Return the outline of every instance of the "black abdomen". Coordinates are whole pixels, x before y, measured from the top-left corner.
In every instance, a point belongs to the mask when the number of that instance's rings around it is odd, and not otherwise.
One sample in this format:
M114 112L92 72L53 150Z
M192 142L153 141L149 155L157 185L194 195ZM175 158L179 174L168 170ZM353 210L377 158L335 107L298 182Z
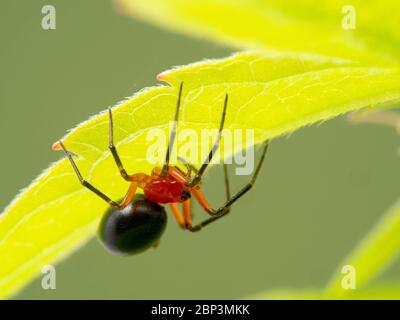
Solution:
M98 230L99 236L105 247L114 253L122 255L130 255L142 252L154 245L161 236L165 229L167 220L167 216L164 208L156 203L148 200L142 195L137 195L133 201L127 207L120 211L113 209L109 209L103 217Z

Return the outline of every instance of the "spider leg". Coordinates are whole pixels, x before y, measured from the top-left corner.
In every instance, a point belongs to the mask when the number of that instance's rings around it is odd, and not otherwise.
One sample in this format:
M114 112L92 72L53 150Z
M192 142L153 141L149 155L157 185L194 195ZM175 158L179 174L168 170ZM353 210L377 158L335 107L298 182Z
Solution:
M180 227L183 229L184 229L185 225L185 221L181 211L176 203L172 203L169 205L173 214L175 219Z
M182 229L190 229L192 225L191 208L190 198L182 203L183 214L177 203L173 203L171 204L170 205L171 210L177 222Z
M230 197L228 190L226 194L229 197L223 206L215 210L210 207L204 207L204 202L199 202L207 212L212 214L212 217L188 229L193 232L200 230L207 225L221 218L229 213L232 205L240 198L252 188L255 183L265 158L268 148L268 140L264 144L264 149L258 164L250 182L244 186L241 190L237 192L234 196ZM205 200L205 198L199 190L193 190L193 194L197 199ZM227 188L229 188L229 181L227 178L227 172L225 168L225 176L227 182L228 180Z
M185 227L186 229L190 229L192 226L192 222L191 207L191 203L190 198L182 203L183 215L184 213Z
M228 172L227 165L225 163L223 164L224 174L225 189L226 197L226 201L229 201L230 197L231 199L230 186Z
M183 82L181 82L179 90L177 103L175 113L173 124L173 127L171 132L166 154L165 162L162 169L161 176L166 176L168 172L168 168L170 160L170 154L172 151L175 140L179 115L179 112L181 103L181 99L183 84Z
M195 186L192 190L191 188L191 194L195 197L197 201L200 205L206 212L212 216L218 215L219 209L214 209L208 201L206 197L202 191L201 190L199 186ZM224 174L225 189L226 201L227 203L231 198L230 191L230 187L228 173L226 164L223 164Z
M179 156L178 157L178 161L179 161L186 167L187 171L187 176L190 177L192 171L196 173L196 174L198 173L198 169L191 164L185 159Z
M192 195L193 194L197 201L204 210L212 216L214 216L218 214L218 209L214 209L208 201L203 193L200 189L201 188L197 186L191 190ZM227 202L231 199L230 186L227 165L223 163L224 175L225 188L226 202Z
M120 204L119 205L119 209L121 210L131 203L132 199L135 197L137 188L137 183L136 181L132 181L128 190L124 198Z
M91 184L84 179L81 174L70 152L66 148L60 140L60 145L63 150L68 158L81 184L88 189L105 201L112 207L118 210L122 209L128 205L136 194L137 183L136 181L132 182L124 199L120 204L112 200L106 195Z
M113 141L113 122L112 111L111 106L108 110L109 116L109 149L112 154L116 164L119 170L122 177L127 181L132 181L124 168L124 167L121 161L116 148Z
M217 140L214 143L211 149L209 154L198 171L196 175L187 185L188 186L192 187L199 183L202 177L202 176L207 168L219 146L221 138L225 120L228 100L228 94L226 94L225 98L223 111L221 119L220 124Z

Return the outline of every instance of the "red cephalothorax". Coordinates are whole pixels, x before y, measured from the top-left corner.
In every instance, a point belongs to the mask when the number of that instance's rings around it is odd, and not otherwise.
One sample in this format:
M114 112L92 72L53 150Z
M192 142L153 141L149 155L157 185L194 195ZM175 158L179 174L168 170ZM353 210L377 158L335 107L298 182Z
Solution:
M190 197L190 193L183 183L177 181L168 175L167 177L160 177L153 180L144 186L144 194L146 198L157 203L163 204L174 203L181 203L185 201Z

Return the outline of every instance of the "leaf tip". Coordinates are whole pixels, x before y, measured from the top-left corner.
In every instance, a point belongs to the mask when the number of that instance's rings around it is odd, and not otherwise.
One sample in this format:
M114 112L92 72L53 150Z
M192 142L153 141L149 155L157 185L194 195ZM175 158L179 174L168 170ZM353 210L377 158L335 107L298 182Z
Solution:
M164 72L159 74L156 76L156 79L159 81L167 82L166 75Z
M61 146L60 141L56 141L58 142L53 143L52 148L51 146L52 150L56 151L60 151L62 150Z

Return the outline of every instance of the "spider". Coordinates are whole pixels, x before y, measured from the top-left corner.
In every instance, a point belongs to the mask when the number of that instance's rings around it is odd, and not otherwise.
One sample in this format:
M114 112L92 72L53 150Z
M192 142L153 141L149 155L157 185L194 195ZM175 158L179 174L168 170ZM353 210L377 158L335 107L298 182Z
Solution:
M164 205L168 204L176 221L182 229L195 232L228 214L232 205L241 197L251 189L255 182L263 163L268 147L268 141L264 142L262 154L258 164L249 183L231 197L226 164L224 164L224 171L226 194L226 201L221 207L214 209L203 194L200 185L202 177L219 146L222 134L228 102L228 93L225 97L218 135L206 159L198 170L182 158L177 158L186 168L187 172L182 171L179 167L170 165L170 156L175 140L181 102L183 83L181 83L179 90L174 120L171 132L164 163L162 167L154 167L150 175L141 172L133 174L128 174L124 167L114 144L113 133L113 122L112 109L108 108L109 122L109 148L121 175L130 185L125 197L119 203L112 200L105 194L83 178L73 158L73 153L67 149L61 140L57 144L65 153L80 183L110 205L110 207L103 216L98 231L98 236L105 247L112 252L121 255L129 255L136 254L157 246L166 226L167 217ZM191 208L191 196L193 196L210 217L199 224L192 225ZM137 194L137 188L142 189L143 194ZM182 209L177 205L181 203Z

